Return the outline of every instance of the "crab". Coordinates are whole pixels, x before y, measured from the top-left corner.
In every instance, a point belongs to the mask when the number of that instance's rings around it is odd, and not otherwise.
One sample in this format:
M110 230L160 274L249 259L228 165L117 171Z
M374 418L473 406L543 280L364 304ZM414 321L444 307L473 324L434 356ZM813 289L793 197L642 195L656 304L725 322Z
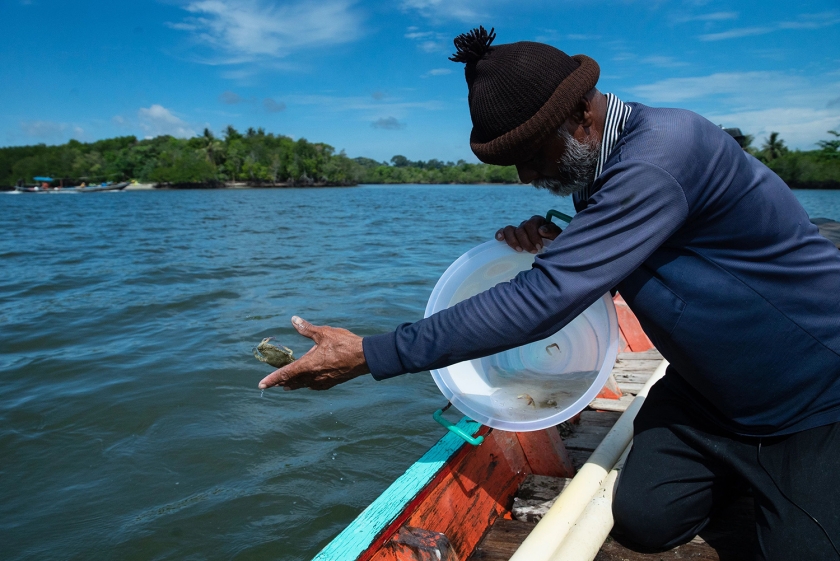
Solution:
M525 400L526 405L529 405L535 408L537 408L536 402L535 401L529 394L525 393L518 396L517 399L521 399Z
M261 362L266 363L276 368L280 368L289 364L295 360L292 350L284 346L277 346L270 343L275 337L265 337L253 350L253 354L255 358Z

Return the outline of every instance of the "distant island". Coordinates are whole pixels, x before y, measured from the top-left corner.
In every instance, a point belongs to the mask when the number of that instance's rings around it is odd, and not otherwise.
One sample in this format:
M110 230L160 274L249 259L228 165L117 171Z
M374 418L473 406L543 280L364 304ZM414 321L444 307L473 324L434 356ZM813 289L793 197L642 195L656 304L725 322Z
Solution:
M66 185L90 184L104 182L136 181L166 188L222 188L232 184L245 184L257 187L333 186L365 184L439 184L520 183L515 168L464 162L445 162L435 159L427 161L412 161L401 155L395 155L388 163L362 157L351 159L328 144L309 142L250 128L244 134L229 125L220 139L206 128L202 135L187 139L164 136L141 140L131 135L87 143L72 140L65 144L52 146L40 145L0 148L0 188L9 189L18 184L31 182L33 177L47 175ZM792 188L840 189L840 133L828 131L834 138L818 142L819 149L810 151L789 150L777 133L771 133L760 149L752 147L753 137L742 134L738 140L746 150L764 162Z

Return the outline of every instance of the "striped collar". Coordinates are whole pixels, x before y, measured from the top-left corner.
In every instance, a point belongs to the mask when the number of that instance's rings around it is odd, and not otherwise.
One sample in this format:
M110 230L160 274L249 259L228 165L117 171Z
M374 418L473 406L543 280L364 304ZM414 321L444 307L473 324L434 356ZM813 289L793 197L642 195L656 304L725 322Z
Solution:
M619 137L623 131L627 120L631 112L631 108L611 93L606 93L607 103L607 107L601 148L595 173L595 178L601 175L604 166L615 146ZM592 185L574 194L575 207L580 203L585 201L593 194Z

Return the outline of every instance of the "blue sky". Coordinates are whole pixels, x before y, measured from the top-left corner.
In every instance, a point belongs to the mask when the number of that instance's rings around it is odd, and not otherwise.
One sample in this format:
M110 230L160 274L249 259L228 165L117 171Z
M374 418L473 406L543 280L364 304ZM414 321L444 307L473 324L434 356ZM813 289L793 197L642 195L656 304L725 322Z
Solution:
M0 0L0 146L64 142L71 138L88 141L131 133L141 138L161 134L192 136L207 127L219 134L228 123L240 129L262 127L271 132L328 143L352 157L365 156L384 161L399 153L411 159L476 160L468 147L470 124L462 65L448 61L454 36L478 25L497 28L496 44L527 40L547 42L570 54L586 53L601 64L600 89L643 104L689 108L722 125L738 127L760 140L776 130L789 146L812 150L828 129L840 130L840 4L835 0L809 2L693 0L684 1L404 0L381 2L343 0L183 0L84 2L49 0Z

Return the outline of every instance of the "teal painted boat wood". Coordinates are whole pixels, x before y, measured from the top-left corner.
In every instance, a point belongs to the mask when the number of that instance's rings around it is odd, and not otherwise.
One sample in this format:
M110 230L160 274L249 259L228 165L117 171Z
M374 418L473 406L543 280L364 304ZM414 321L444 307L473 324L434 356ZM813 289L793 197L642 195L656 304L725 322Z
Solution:
M346 528L312 559L315 561L355 561L370 545L402 512L406 506L434 477L454 454L467 443L453 432L448 433L416 462L372 503ZM482 425L465 417L455 425L470 435L474 435Z

